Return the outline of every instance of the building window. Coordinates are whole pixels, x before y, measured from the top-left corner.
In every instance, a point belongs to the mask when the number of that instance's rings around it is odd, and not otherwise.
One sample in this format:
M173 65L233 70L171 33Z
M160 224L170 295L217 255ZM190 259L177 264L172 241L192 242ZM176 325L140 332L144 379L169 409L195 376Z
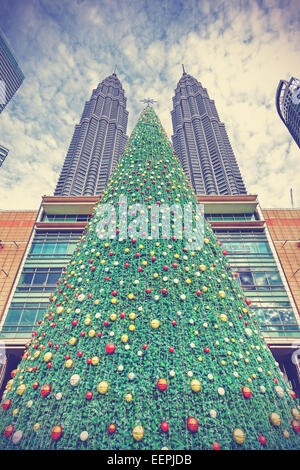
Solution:
M59 278L62 272L62 268L56 268L44 267L42 268L24 268L22 273L17 287L15 292L42 292L53 291L56 286L56 282Z
M6 337L4 338L13 337L28 337L32 331L36 328L37 321L42 319L46 309L47 303L24 303L12 302L7 314L5 321L0 334L0 337Z

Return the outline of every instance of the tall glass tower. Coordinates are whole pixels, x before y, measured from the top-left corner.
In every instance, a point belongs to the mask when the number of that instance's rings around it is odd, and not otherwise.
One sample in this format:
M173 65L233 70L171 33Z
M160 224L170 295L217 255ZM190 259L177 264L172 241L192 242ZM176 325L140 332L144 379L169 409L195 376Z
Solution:
M9 150L0 144L0 167L1 167L4 161L8 154Z
M0 114L21 85L24 79L24 75L17 62L12 51L12 50L3 34L0 29Z
M214 101L209 98L207 91L195 78L185 72L183 66L183 74L177 85L173 99L173 109L171 113L173 128L173 134L172 138L174 150L180 159L184 170L194 188L196 194L219 195L233 195L246 194L246 189L224 125L219 118Z
M102 81L92 93L91 99L85 103L80 122L75 128L74 132L63 166L55 191L54 196L92 196L100 194L104 190L107 181L124 148L127 141L126 135L128 116L126 109L126 98L118 76L114 73Z
M300 148L300 80L292 77L289 82L284 80L280 80L277 90L276 95L276 107L279 115L297 144Z

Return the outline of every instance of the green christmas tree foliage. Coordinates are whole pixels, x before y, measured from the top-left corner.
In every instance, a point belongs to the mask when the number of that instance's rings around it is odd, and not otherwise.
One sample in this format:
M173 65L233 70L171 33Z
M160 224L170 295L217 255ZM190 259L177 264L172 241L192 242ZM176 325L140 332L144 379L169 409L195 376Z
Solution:
M136 238L130 237L132 220L136 214L134 204L141 203L146 210L153 205L176 204L183 208L187 203L196 204L196 199L157 116L151 107L145 107L99 203L95 209L71 260L50 300L49 308L27 347L20 363L7 385L0 413L0 448L5 449L221 449L296 449L299 445L299 407L278 366L263 339L253 312L238 285L226 259L226 253L216 239L209 224L205 222L204 243L192 251L182 229L181 236L150 237L151 214L148 218L148 232ZM121 210L122 220L117 219L113 230L115 238L100 238L106 228L99 229L99 210L106 202L120 208L120 197L127 198L127 206ZM128 237L124 233L126 213L128 217Z

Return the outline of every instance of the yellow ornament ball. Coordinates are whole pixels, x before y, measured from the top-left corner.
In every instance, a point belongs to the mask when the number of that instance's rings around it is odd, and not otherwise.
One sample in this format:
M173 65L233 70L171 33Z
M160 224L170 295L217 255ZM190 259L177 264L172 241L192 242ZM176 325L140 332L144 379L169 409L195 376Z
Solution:
M34 358L38 358L40 355L40 351L35 351L34 354Z
M110 320L113 321L115 321L117 318L117 314L116 313L112 313L110 316Z
M129 294L128 295L128 299L130 300L134 299L134 295L135 294L131 293Z
M201 271L205 271L206 270L206 266L203 264L202 263L199 267L199 268Z
M245 440L245 434L243 430L239 428L235 428L233 432L233 439L239 444L243 444Z
M221 289L218 293L221 298L224 298L226 295L224 291L222 290Z
M87 326L91 324L91 319L92 318L88 317L84 320L84 324Z
M269 417L271 422L274 426L279 426L281 423L281 419L279 414L274 412L272 412Z
M94 356L91 361L93 365L97 365L99 362L99 357L98 356Z
M96 331L92 329L90 331L89 329L88 336L90 337L94 337L96 333Z
M228 318L226 314L220 314L219 318L220 318L221 321L225 322L229 319Z
M104 394L107 393L108 389L109 389L109 385L108 382L104 381L103 381L98 384L97 389L100 394Z
M132 311L129 315L129 317L132 321L133 320L136 318L136 314L133 312Z
M158 319L154 319L150 321L152 322L150 323L152 328L156 329L159 328L160 324L160 321Z
M287 439L290 437L290 433L286 430L285 431L284 429L283 434Z
M40 422L39 424L38 422L34 424L33 428L34 430L38 430L40 427Z
M124 334L121 336L121 340L124 344L125 343L128 341L128 335Z
M199 392L201 389L201 385L199 380L195 379L193 379L192 381L191 379L190 385L191 389L195 392Z
M134 427L132 434L135 440L138 441L142 440L144 436L144 428L142 426L138 425Z
M12 386L13 382L13 379L10 379L7 383L5 388L8 390L10 390Z
M47 352L44 356L44 361L47 362L48 362L52 359L53 355L51 352Z
M67 368L71 368L73 365L73 360L69 359L67 361L66 359L65 366Z
M132 398L132 394L128 393L125 395L125 399L128 403L129 402L131 401L133 397Z
M26 386L25 384L21 384L17 389L18 396L19 395L23 395L23 394L26 390Z
M75 337L71 337L69 341L70 346L71 345L75 345L77 341L77 338Z
M113 304L117 303L117 300L114 296L111 300L112 305Z
M63 312L64 308L63 306L59 306L56 311L57 314L61 314Z
M291 413L293 417L297 420L300 420L300 412L297 408L293 408L292 410L291 408Z

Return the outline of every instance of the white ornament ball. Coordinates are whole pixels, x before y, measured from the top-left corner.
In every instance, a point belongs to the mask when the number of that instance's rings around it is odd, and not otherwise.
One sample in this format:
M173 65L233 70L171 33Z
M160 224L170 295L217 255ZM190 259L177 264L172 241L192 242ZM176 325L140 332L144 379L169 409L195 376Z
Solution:
M224 396L225 395L225 391L224 388L220 387L218 389L218 393L220 396Z
M17 431L13 434L12 439L13 443L15 444L19 443L19 442L21 439L23 435L23 431L19 430Z
M58 392L60 393L57 393L55 397L56 397L57 400L61 400L62 398L62 393Z
M83 442L87 440L89 436L88 437L88 433L87 431L83 431L80 435L81 442L82 440Z
M29 408L33 405L33 401L31 400L28 401L26 406Z
M265 393L266 391L265 385L264 387L263 385L261 386L260 387L261 392Z
M279 397L283 397L284 395L284 391L281 386L276 386L275 389L276 391L279 396Z
M70 380L70 384L73 386L77 386L79 383L81 378L80 377L78 374L75 374L71 376Z
M78 297L78 301L81 302L85 299L85 295L84 294L80 294Z
M210 410L210 415L212 418L216 418L217 416L217 412L214 410Z

